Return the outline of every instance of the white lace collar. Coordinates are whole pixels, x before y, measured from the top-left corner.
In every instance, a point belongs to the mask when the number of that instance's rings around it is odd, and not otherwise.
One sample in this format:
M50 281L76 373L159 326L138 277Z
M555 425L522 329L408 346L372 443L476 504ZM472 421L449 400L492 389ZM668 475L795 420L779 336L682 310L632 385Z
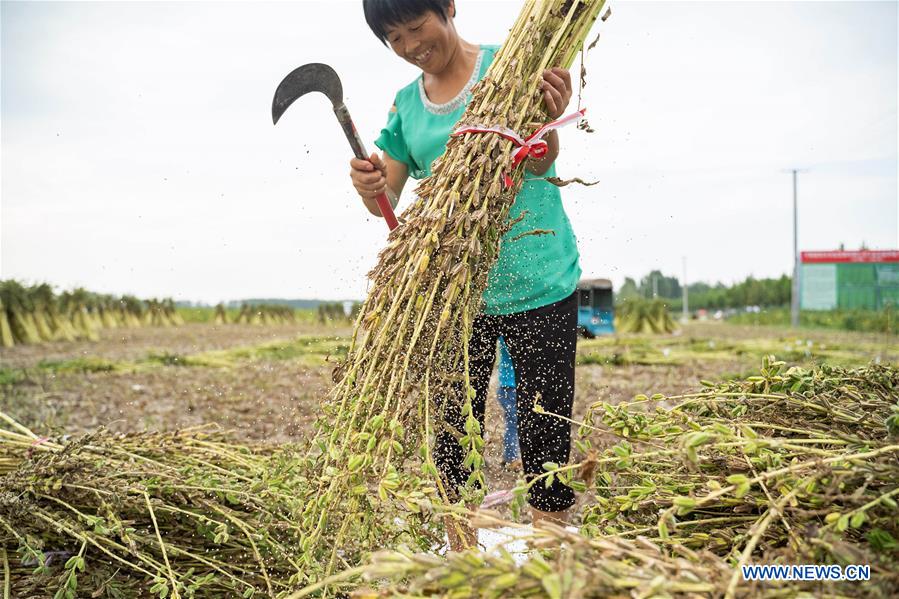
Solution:
M459 93L453 98L446 103L438 104L431 101L427 96L423 81L423 74L418 80L420 97L423 104L427 111L437 115L446 115L451 113L463 106L467 102L472 89L479 79L484 49L481 48L478 54L474 68L468 81Z

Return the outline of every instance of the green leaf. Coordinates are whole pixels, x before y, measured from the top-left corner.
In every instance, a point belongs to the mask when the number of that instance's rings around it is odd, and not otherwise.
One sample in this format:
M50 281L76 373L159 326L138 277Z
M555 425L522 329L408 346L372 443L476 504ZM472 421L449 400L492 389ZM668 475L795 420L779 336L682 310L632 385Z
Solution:
M862 526L866 520L866 512L860 511L853 515L850 520L850 526L853 528L858 528Z
M362 467L364 460L364 455L355 455L350 458L347 467L350 473L357 471Z
M618 444L612 447L613 453L620 457L627 457L631 454L629 446L625 444Z
M467 455L463 463L463 469L469 469L473 468L479 456L479 453L473 449Z
M866 537L869 543L875 551L882 552L893 551L899 549L899 542L896 541L889 532L879 528L875 528L867 533Z

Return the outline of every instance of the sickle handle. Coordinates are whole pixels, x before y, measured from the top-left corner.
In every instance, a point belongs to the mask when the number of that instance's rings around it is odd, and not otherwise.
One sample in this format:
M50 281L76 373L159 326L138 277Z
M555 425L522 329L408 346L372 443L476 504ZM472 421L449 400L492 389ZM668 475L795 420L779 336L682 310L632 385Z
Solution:
M358 159L365 160L369 159L361 139L355 127L348 110L345 105L342 103L334 108L335 114L355 155ZM385 193L381 193L376 199L380 211L391 231L399 225L395 215L390 201Z

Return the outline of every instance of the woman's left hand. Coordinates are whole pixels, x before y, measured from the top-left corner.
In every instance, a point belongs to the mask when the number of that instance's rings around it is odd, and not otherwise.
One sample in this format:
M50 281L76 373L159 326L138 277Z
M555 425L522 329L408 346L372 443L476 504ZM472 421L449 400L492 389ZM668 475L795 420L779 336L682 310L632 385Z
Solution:
M572 87L570 74L569 70L561 68L555 67L554 68L543 71L543 80L541 84L543 91L545 108L549 117L554 120L562 116L569 103L572 96Z

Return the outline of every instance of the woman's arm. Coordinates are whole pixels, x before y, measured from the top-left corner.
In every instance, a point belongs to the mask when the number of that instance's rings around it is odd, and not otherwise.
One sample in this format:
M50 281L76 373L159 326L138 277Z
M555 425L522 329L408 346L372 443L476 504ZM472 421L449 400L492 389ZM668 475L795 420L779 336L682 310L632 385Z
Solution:
M570 73L567 69L555 68L544 71L542 85L544 92L544 104L547 114L551 120L559 119L564 113L572 96L572 87ZM526 163L526 170L540 177L545 174L558 156L560 151L558 133L554 130L542 138L547 142L548 150L545 156L538 160L529 159Z
M541 159L528 159L526 162L526 170L531 173L538 176L542 176L547 172L559 155L560 149L557 131L552 130L542 138L547 142L548 150L545 156Z
M392 158L385 152L381 158L374 152L368 160L352 159L350 175L354 186L362 199L364 204L371 214L381 217L381 213L378 207L376 199L380 193L386 193L391 200L391 204L394 209L401 193L408 178L408 168L406 164Z

